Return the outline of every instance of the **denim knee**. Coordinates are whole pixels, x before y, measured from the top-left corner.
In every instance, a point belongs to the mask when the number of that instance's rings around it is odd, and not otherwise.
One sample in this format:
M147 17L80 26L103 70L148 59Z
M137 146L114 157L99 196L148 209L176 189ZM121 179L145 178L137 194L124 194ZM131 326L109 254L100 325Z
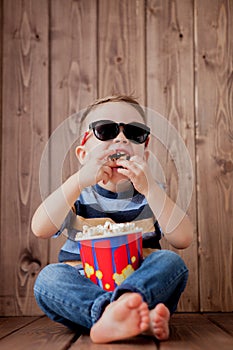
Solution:
M95 284L89 279L83 276L74 267L61 263L59 264L52 264L45 267L38 276L34 286L34 294L39 307L52 319L67 325L68 322L89 329L103 311L102 309L109 303L111 293L105 291Z
M123 293L127 291L136 292L140 294L148 305L149 309L154 308L157 304L161 302L169 305L170 310L174 310L178 301L180 295L183 291L186 285L188 276L188 270L182 258L177 254L168 250L161 250L152 253L145 258L140 268L138 269L125 280L113 293L112 300L116 300Z
M51 290L51 288L53 289L58 281L58 279L54 277L57 275L57 264L50 264L52 265L48 265L43 268L38 275L34 285L34 292L37 291L44 289L42 290Z
M187 268L182 258L176 253L170 250L161 250L153 253L148 256L147 259L150 258L152 261L153 264L154 259L157 263L158 259L163 259L163 264L166 260L167 264L168 264L172 266L174 264L177 268L184 269L184 268L187 269Z
M163 250L159 252L156 258L152 255L151 260L156 259L157 262L158 256L161 260L161 264L163 265L163 270L166 275L166 281L164 284L164 291L161 290L161 296L164 295L160 302L164 302L169 309L172 315L175 311L181 295L186 287L189 272L187 267L185 263L181 257L176 253L172 251L167 250Z
M153 253L147 258L151 259L150 264L151 262L151 266L155 265L158 266L158 261L160 262L160 266L161 270L162 273L167 272L168 283L169 281L169 272L171 272L171 277L173 281L176 275L182 277L183 276L184 281L187 282L188 274L188 269L185 263L181 257L176 253L170 250L161 250Z
M61 289L61 282L63 278L65 272L69 273L68 269L72 269L72 267L71 266L60 263L55 263L57 264L50 264L46 266L42 269L37 277L37 278L34 285L34 294L36 298L36 300L40 299L44 297L52 297L56 296L58 290Z

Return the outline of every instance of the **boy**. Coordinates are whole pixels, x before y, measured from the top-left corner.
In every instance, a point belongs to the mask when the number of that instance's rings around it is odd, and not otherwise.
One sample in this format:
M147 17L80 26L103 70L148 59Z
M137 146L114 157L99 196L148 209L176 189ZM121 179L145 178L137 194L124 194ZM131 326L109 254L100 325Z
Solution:
M69 178L39 206L32 220L32 229L36 236L46 238L59 234L66 228L68 232L68 239L59 256L60 263L46 266L39 274L34 287L36 300L43 311L52 319L76 330L89 330L92 341L96 343L106 343L127 338L141 333L148 332L160 340L169 338L169 315L174 312L187 281L188 271L181 258L173 252L166 250L158 250L162 231L165 237L175 248L182 249L188 247L192 240L193 229L188 217L181 211L155 182L147 164L150 129L145 124L145 114L138 102L127 96L113 96L96 101L85 112L82 118L82 127L85 132L81 145L77 147L76 154L82 166L80 170ZM141 266L128 277L112 292L104 291L79 272L77 262L80 258L77 243L72 240L85 223L96 225L96 221L104 223L109 218L116 222L143 220L147 223L143 236L143 248L158 248L143 260ZM179 223L175 225L169 220L174 210ZM122 153L127 156L120 158L114 156Z

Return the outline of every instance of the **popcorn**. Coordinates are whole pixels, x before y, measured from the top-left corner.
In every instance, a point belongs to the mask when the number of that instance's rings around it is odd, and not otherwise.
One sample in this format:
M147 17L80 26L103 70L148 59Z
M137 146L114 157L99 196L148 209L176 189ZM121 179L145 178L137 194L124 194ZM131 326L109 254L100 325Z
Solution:
M130 155L124 153L118 152L116 153L115 153L109 156L108 159L114 161L115 161L121 158L121 159L130 160Z
M141 231L141 228L137 227L134 222L118 223L113 223L109 221L106 221L104 225L90 226L84 225L83 228L83 232L77 232L76 235L75 240L77 240L85 238L90 238L98 236L110 236L115 234L124 233L128 233L137 231Z
M87 225L83 226L83 232L78 232L76 236L77 244L80 252L81 260L83 265L85 276L100 287L107 291L112 291L118 286L139 267L143 259L142 248L142 228L138 227L136 222L118 223L113 223L106 219L104 225L90 226Z

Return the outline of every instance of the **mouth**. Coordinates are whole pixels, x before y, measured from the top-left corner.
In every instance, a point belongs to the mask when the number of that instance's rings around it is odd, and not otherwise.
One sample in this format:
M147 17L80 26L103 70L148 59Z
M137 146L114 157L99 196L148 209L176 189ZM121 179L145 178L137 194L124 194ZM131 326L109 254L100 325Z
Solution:
M123 159L128 160L130 159L130 155L129 154L124 152L125 151L117 151L117 152L109 156L108 159L112 161L115 161L119 159ZM120 166L117 167L120 168L120 167L123 168Z
M116 152L114 153L109 156L108 157L108 164L112 169L115 172L117 172L118 169L124 169L124 167L116 164L119 159L124 160L129 160L130 158L130 154L124 149L114 149L112 150Z
M113 166L112 169L125 169L121 166Z

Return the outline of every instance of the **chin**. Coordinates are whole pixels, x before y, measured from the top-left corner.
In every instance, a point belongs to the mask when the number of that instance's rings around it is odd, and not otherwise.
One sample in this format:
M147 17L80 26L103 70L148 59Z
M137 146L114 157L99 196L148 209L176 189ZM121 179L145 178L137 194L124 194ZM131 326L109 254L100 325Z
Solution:
M121 182L123 183L124 182L128 182L129 180L127 177L121 174L114 174L114 176L112 176L111 181L112 183L117 184Z

